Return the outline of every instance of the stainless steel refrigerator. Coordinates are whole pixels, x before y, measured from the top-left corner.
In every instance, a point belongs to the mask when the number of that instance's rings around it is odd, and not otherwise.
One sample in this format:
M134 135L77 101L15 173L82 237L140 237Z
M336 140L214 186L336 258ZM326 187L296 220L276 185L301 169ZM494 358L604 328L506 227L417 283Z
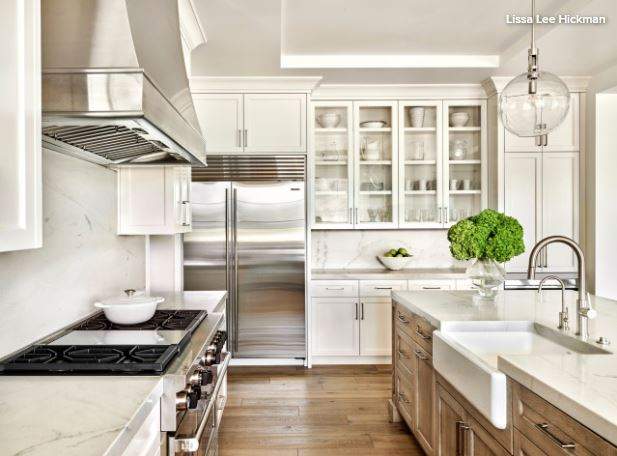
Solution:
M191 196L193 232L184 235L184 290L214 290L227 289L229 293L227 317L228 333L233 356L237 358L306 358L305 315L306 206L304 157L223 157L209 157L209 168L194 169Z

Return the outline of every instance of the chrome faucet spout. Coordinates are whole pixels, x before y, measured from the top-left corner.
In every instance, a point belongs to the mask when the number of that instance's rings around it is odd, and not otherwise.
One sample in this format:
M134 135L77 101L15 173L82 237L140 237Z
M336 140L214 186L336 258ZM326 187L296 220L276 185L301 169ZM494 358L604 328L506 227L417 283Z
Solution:
M528 267L528 279L535 279L537 258L542 250L549 245L555 243L559 243L567 245L573 250L577 258L578 268L578 276L579 286L577 304L577 318L576 335L580 335L584 339L589 338L588 324L588 320L593 317L594 312L591 311L587 297L586 283L586 279L585 275L586 271L584 253L578 244L573 239L560 235L547 237L539 241L532 249L530 253Z

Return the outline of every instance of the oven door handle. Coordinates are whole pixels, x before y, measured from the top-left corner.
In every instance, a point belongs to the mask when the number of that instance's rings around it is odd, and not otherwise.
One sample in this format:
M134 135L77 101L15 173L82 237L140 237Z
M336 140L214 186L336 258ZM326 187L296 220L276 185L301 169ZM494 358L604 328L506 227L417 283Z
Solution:
M184 436L181 438L175 438L174 441L175 453L187 453L196 452L199 447L199 443L204 432L209 418L215 406L218 396L219 391L221 386L231 359L231 353L225 353L225 358L220 364L212 366L218 366L217 381L214 389L210 397L210 399L203 417L194 435Z

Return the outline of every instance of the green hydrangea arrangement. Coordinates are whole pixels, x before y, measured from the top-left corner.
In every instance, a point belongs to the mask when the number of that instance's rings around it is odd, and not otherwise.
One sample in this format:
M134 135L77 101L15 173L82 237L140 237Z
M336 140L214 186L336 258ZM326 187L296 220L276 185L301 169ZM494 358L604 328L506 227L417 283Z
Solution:
M467 260L475 258L480 260L491 259L499 263L507 262L512 258L523 253L525 249L523 237L523 229L519 222L514 218L490 209L486 209L476 215L460 221L451 227L448 232L448 239L450 243L450 250L454 258L461 260Z

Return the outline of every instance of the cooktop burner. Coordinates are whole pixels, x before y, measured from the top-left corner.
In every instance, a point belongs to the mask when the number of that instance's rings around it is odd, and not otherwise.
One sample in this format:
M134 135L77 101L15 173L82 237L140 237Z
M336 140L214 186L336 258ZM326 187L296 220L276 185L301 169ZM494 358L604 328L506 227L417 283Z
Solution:
M9 373L25 373L94 372L98 374L105 373L159 373L164 371L167 365L171 361L178 351L178 345L161 346L143 345L74 346L48 345L36 345L0 364L0 372Z
M109 321L102 312L88 319L72 328L74 330L186 330L191 329L192 325L197 325L207 314L207 312L198 310L157 310L151 319L143 323L132 325L120 325Z

